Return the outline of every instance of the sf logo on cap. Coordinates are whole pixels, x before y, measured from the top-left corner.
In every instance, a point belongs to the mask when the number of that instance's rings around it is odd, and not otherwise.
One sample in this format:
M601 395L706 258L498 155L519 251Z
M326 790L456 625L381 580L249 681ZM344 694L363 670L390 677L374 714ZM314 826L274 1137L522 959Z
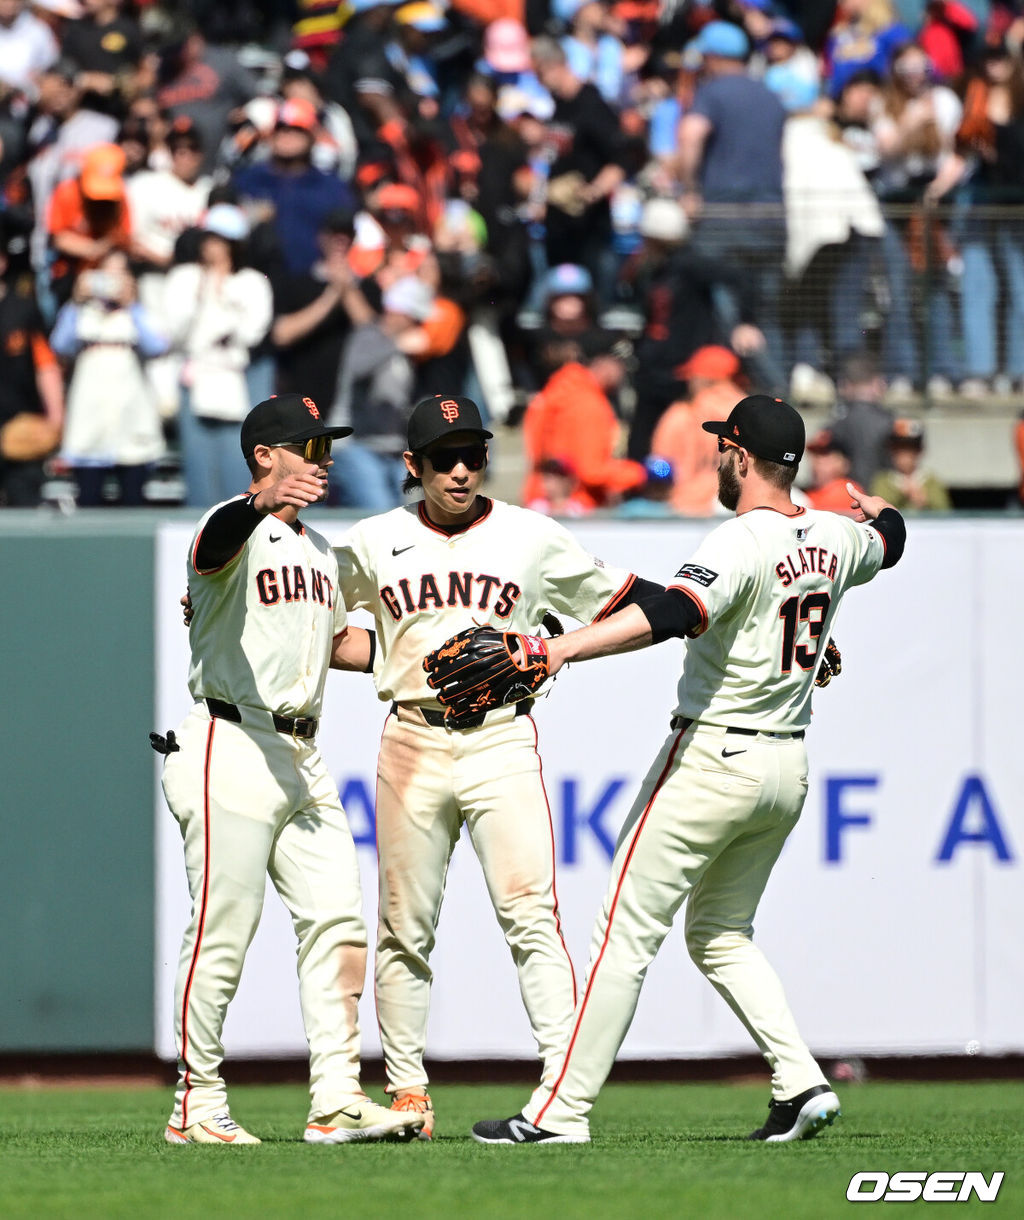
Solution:
M302 400L303 404L307 407L311 416L318 420L320 419L320 413L314 401L308 397L304 397Z
M444 420L448 423L454 422L459 416L459 407L457 402L447 398L440 403L440 409Z

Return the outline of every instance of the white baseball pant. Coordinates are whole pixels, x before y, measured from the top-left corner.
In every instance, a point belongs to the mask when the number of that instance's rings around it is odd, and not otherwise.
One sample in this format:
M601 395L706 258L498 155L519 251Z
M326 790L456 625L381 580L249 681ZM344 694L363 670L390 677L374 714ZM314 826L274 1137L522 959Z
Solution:
M245 955L260 920L267 874L290 912L298 942L297 968L303 1021L310 1048L311 1119L329 1115L361 1094L358 1004L365 977L366 937L355 848L334 782L315 744L277 732L265 711L243 709L243 724L211 718L204 703L197 703L178 731L180 750L167 756L163 774L164 793L182 831L193 914L184 935L175 989L175 1035L180 1071L171 1125L183 1129L227 1108L225 1085L220 1073L223 1021L239 980Z
M676 912L687 897L686 938L691 957L745 1025L771 1067L773 1096L787 1099L826 1080L800 1036L778 977L752 940L754 914L787 836L798 821L807 791L807 763L803 740L761 733L754 737L727 734L724 727L695 724L670 734L649 771L619 835L607 893L593 930L588 973L554 1086L540 1085L523 1112L528 1120L546 1130L566 1134L587 1131L589 1111L612 1066L633 1017L646 971L671 927Z
M521 993L543 1066L543 1079L549 1080L566 1037L577 995L573 967L561 933L554 874L555 850L551 816L542 776L535 724L530 716L516 716L513 708L497 709L479 729L453 730L427 725L418 709L401 707L386 720L379 757L376 818L379 865L380 903L375 979L378 1015L390 1091L428 1083L423 1063L432 973L430 962L450 859L464 821L484 874L490 898L518 972Z

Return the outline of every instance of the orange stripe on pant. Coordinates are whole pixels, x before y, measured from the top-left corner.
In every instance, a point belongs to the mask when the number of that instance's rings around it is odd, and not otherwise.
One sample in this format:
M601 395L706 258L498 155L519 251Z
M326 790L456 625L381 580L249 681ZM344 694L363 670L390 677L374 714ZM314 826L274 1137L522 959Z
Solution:
M191 1070L188 1063L188 1014L192 984L198 961L205 925L209 893L210 813L209 801L210 793L209 776L214 734L217 720L210 719L204 763L204 870L203 887L196 939L182 1000L182 1038L181 1055L185 1068L184 1080L185 1090L182 1101L182 1131L188 1127L188 1106Z
M589 976L585 993L576 1018L560 1072L549 1097L533 1122L535 1126L541 1126L544 1114L556 1097L569 1067L571 1057L592 990L610 937L621 890L638 842L646 824L649 813L671 769L681 740L692 725L688 725L678 733L675 741L635 830L631 844L624 860L614 898L609 911L608 921L601 947Z

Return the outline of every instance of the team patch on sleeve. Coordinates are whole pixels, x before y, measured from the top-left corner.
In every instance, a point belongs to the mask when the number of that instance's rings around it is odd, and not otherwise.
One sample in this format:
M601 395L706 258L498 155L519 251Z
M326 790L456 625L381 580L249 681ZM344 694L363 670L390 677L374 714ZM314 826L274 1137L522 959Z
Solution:
M676 578L690 579L704 587L709 587L718 577L719 573L698 564L685 564L676 574Z

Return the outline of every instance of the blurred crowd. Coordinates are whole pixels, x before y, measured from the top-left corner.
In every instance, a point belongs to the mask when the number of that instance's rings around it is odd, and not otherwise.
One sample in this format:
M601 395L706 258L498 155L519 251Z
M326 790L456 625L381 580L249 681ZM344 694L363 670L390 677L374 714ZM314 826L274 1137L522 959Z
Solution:
M376 511L401 503L406 412L427 393L469 394L493 422L520 425L527 471L521 502L563 516L611 508L627 517L715 512L715 442L699 427L749 392L776 393L800 404L834 404L835 419L813 442L812 502L824 504L847 476L908 509L948 508L947 492L922 467L921 404L1024 393L1024 11L1021 0L412 0L0 0L0 504L37 505L55 472L70 481L77 505L147 504L155 471L175 467L188 505L206 507L247 485L237 435L249 406L275 392L300 391L355 435L335 450L331 502Z

